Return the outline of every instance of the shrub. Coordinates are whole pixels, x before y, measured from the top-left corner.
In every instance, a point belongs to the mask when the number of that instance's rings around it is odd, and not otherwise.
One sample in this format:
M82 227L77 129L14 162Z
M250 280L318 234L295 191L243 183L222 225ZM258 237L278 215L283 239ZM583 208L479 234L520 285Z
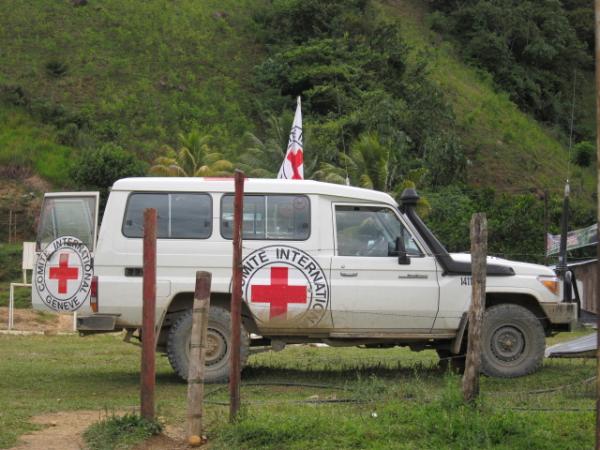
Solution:
M589 167L595 159L596 153L596 148L594 143L587 141L583 141L573 146L573 154L572 159L574 163L582 167Z
M50 76L55 78L59 78L63 76L67 73L68 68L66 64L60 61L52 60L45 64L46 73Z
M79 188L92 189L99 189L101 196L101 205L104 205L108 195L108 190L116 180L130 176L144 176L146 169L146 165L135 157L132 153L126 151L120 147L112 144L107 144L99 149L91 150L83 152L80 157L71 168L71 175L73 180Z

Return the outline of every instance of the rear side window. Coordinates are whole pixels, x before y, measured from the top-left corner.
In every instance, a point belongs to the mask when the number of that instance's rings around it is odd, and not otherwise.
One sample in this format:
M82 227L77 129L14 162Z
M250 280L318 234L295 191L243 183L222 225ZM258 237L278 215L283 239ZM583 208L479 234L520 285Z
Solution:
M310 234L310 206L308 197L301 195L244 195L243 227L243 238L253 240L307 240ZM224 238L231 239L233 227L233 195L223 195L221 209L221 233Z
M212 199L208 194L196 193L136 193L129 196L122 229L124 236L134 238L143 237L143 213L146 208L156 208L158 217L157 230L157 237L164 239L205 239L211 236L212 230Z

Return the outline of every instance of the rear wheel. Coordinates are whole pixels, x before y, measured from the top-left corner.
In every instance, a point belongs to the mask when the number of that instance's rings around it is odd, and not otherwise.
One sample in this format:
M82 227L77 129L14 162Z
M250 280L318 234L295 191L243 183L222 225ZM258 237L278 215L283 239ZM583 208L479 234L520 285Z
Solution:
M542 324L531 311L521 306L512 304L500 304L489 308L485 312L482 327L482 372L488 376L503 377L516 377L526 375L535 372L541 365L543 361L545 345L545 334Z
M219 307L210 307L209 312L205 366L205 382L210 383L225 381L229 378L229 362L231 347L231 321L229 311ZM170 327L167 343L167 356L172 367L181 378L186 380L188 375L191 331L192 325L192 311L188 310ZM249 351L249 337L242 324L241 337L241 367L245 366Z

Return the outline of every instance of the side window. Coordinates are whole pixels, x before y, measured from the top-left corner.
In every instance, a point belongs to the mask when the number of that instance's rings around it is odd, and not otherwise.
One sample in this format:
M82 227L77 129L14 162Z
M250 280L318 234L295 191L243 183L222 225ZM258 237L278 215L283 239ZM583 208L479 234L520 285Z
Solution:
M396 237L402 237L407 251L410 255L421 255L420 251L414 240L391 209L383 207L343 206L335 206L337 246L337 255L342 256L360 256L381 257L388 256L395 247Z
M163 239L204 239L210 237L212 230L212 200L208 194L185 193L136 193L129 196L122 229L124 236L134 238L143 237L143 213L146 208L157 208L158 221L157 237Z
M132 238L138 238L143 237L143 226L144 222L143 215L145 209L154 207L157 211L157 237L163 237L168 235L168 194L138 193L129 196L123 224L122 231L124 236Z
M211 197L206 194L196 194L181 193L177 194L170 194L170 232L169 237L173 238L204 239L210 237L212 230L212 204Z
M264 196L254 196L244 195L243 225L243 239L265 239L265 200ZM233 206L234 196L225 194L222 198L221 209L221 233L224 238L231 239L233 231Z
M310 214L309 199L302 195L244 195L243 225L243 238L253 240L307 240L310 234ZM221 209L221 233L224 238L231 239L233 227L233 195L223 195Z
M306 240L309 236L309 199L304 196L300 196L279 195L277 196L267 196L267 239L294 240Z

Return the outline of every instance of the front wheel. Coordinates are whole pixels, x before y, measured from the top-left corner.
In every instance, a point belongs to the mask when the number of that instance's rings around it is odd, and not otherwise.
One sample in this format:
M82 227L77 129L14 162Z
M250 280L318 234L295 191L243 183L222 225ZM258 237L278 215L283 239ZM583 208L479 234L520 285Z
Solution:
M500 304L485 310L482 327L482 372L489 376L502 377L506 378L523 376L534 372L542 365L545 347L545 334L542 324L531 311L521 306L512 304Z
M229 311L219 307L210 307L207 334L207 343L205 359L205 382L212 383L226 381L229 376L229 362L231 347L231 320ZM192 324L192 311L188 310L178 318L170 328L167 341L167 356L172 367L182 379L187 380L189 364L190 344ZM245 365L249 352L249 337L242 324L240 348L241 368Z

